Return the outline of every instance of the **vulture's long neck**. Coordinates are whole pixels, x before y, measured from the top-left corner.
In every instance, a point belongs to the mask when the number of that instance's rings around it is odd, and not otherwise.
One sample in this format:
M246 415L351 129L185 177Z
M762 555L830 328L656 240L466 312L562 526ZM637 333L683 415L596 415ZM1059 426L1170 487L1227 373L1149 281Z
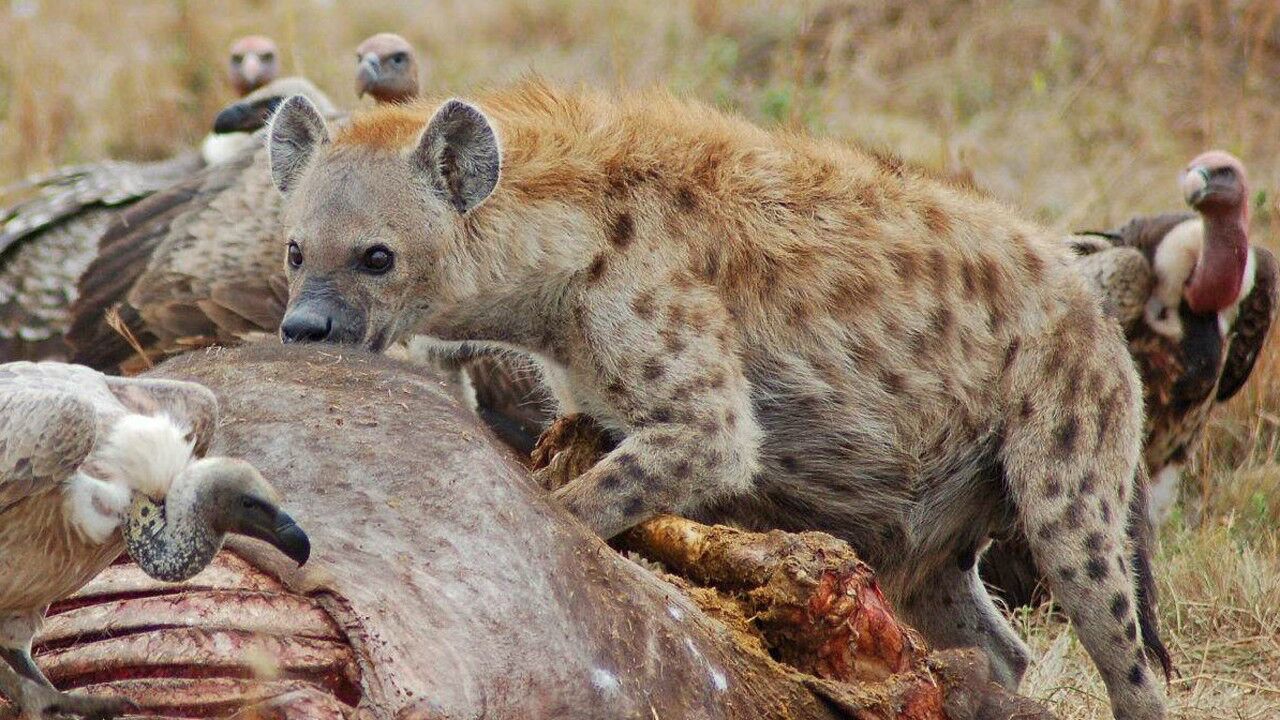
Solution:
M130 555L146 573L152 577L169 582L178 582L188 579L207 567L222 546L223 538L215 533L202 515L200 487L181 476L174 484L162 505L141 493L136 493L124 529L126 547Z
M1238 302L1248 258L1247 214L1242 208L1232 212L1203 212L1204 236L1200 257L1184 291L1185 300L1192 311L1203 314L1220 312Z

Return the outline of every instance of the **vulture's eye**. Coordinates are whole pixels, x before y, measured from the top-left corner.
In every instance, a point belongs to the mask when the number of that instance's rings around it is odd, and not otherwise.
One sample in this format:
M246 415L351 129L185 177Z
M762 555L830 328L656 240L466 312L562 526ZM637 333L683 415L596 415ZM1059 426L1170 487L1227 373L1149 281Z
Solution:
M376 245L366 250L361 261L364 269L368 272L376 274L381 274L390 270L394 264L394 254L388 247L381 245Z
M245 57L241 54L234 54L232 57L232 63L235 65L241 65Z
M244 510L253 510L258 509L263 505L257 500L248 496L243 496L241 499L241 505Z
M390 57L390 61L394 64L399 65L404 63L407 58L406 54L402 52L399 52L394 54Z
M275 58L275 54L272 52L267 52L260 55L261 62L265 64L273 62Z
M303 255L299 245L294 240L289 242L287 254L288 263L291 268L297 269L301 267L303 263Z

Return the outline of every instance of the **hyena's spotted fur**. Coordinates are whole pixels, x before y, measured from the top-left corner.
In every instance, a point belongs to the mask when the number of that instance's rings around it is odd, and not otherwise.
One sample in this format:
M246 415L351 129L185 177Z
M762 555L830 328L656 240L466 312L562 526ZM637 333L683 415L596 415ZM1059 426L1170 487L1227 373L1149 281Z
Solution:
M940 646L977 645L987 648L1000 681L1016 687L1026 666L1028 651L993 605L976 575L975 560L993 533L1012 527L1027 534L1036 559L1104 677L1117 717L1143 719L1163 716L1161 684L1148 665L1138 617L1150 620L1151 595L1135 592L1135 570L1147 571L1145 548L1130 537L1142 419L1140 387L1123 340L1047 234L990 199L926 178L894 161L838 144L767 132L712 110L654 94L619 101L527 83L479 99L381 109L358 117L334 137L302 101L287 103L273 123L272 158L277 183L287 194L289 238L298 245L285 336L359 342L376 349L408 330L526 350L544 363L565 406L590 414L624 438L596 467L556 493L559 500L605 537L663 510L756 528L821 529L850 541L879 571L905 616ZM379 244L396 253L395 269L377 275L360 266L368 248ZM1152 624L1142 634L1155 656L1165 657Z

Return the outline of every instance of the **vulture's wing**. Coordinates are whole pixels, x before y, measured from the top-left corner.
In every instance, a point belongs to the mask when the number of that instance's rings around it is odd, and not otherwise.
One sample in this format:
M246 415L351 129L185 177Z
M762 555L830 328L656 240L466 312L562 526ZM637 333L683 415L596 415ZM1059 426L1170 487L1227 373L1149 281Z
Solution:
M60 359L68 356L63 336L70 321L70 305L75 300L77 280L96 254L99 237L121 207L195 172L203 164L198 154L188 154L153 163L105 162L64 168L45 176L0 191L0 359Z
M29 496L53 489L72 475L93 449L97 430L96 415L93 405L69 392L43 389L20 378L16 381L0 380L0 513Z
M1146 303L1152 291L1156 279L1146 256L1137 248L1123 244L1119 236L1108 233L1082 233L1065 240L1078 256L1072 264L1089 282L1101 300L1104 312L1125 326L1141 317Z
M117 323L145 347L153 346L155 339L149 332L137 308L130 304L129 296L139 278L145 274L155 254L165 243L178 219L195 207L208 202L235 182L252 162L255 153L247 152L227 163L207 168L129 207L119 214L103 233L98 254L79 278L79 297L72 307L67 341L72 351L71 360L100 369L112 369L136 354L131 344L111 322L112 314L118 317Z
M61 168L45 176L6 188L0 196L22 198L17 204L0 210L0 253L29 236L92 207L114 206L132 201L162 189L199 170L203 162L198 152L188 152L170 159L145 163L110 161Z
M195 452L199 456L206 454L212 444L218 423L218 402L212 391L202 385L190 382L136 377L132 378L106 377L107 386L126 408L136 413L147 414L165 413L180 423L189 427L195 439Z
M280 236L282 199L271 183L265 147L240 167L235 179L218 192L196 202L173 223L172 229L129 295L129 301L142 315L149 331L159 339L162 351L188 338L209 338L220 343L237 342L254 333L275 333L287 303L287 283L284 271L284 244Z
M1182 223L1197 217L1194 213L1180 212L1134 218L1119 228L1103 233L1082 233L1104 236L1110 239L1113 245L1138 248L1150 263L1153 259L1156 249L1170 230Z
M1259 355L1265 344L1277 311L1280 289L1277 285L1280 268L1274 255L1267 249L1253 245L1255 264L1255 279L1252 291L1243 299L1233 328L1234 335L1228 348L1226 361L1218 388L1217 397L1218 401L1226 401L1235 395L1247 380Z

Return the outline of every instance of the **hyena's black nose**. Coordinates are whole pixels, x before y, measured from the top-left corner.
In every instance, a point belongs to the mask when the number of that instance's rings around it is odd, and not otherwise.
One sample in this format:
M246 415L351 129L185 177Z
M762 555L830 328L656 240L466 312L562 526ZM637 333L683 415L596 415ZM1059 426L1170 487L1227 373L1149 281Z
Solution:
M299 309L286 315L281 325L280 330L282 341L286 343L299 342L323 342L330 336L333 326L333 319L327 315L303 309Z

